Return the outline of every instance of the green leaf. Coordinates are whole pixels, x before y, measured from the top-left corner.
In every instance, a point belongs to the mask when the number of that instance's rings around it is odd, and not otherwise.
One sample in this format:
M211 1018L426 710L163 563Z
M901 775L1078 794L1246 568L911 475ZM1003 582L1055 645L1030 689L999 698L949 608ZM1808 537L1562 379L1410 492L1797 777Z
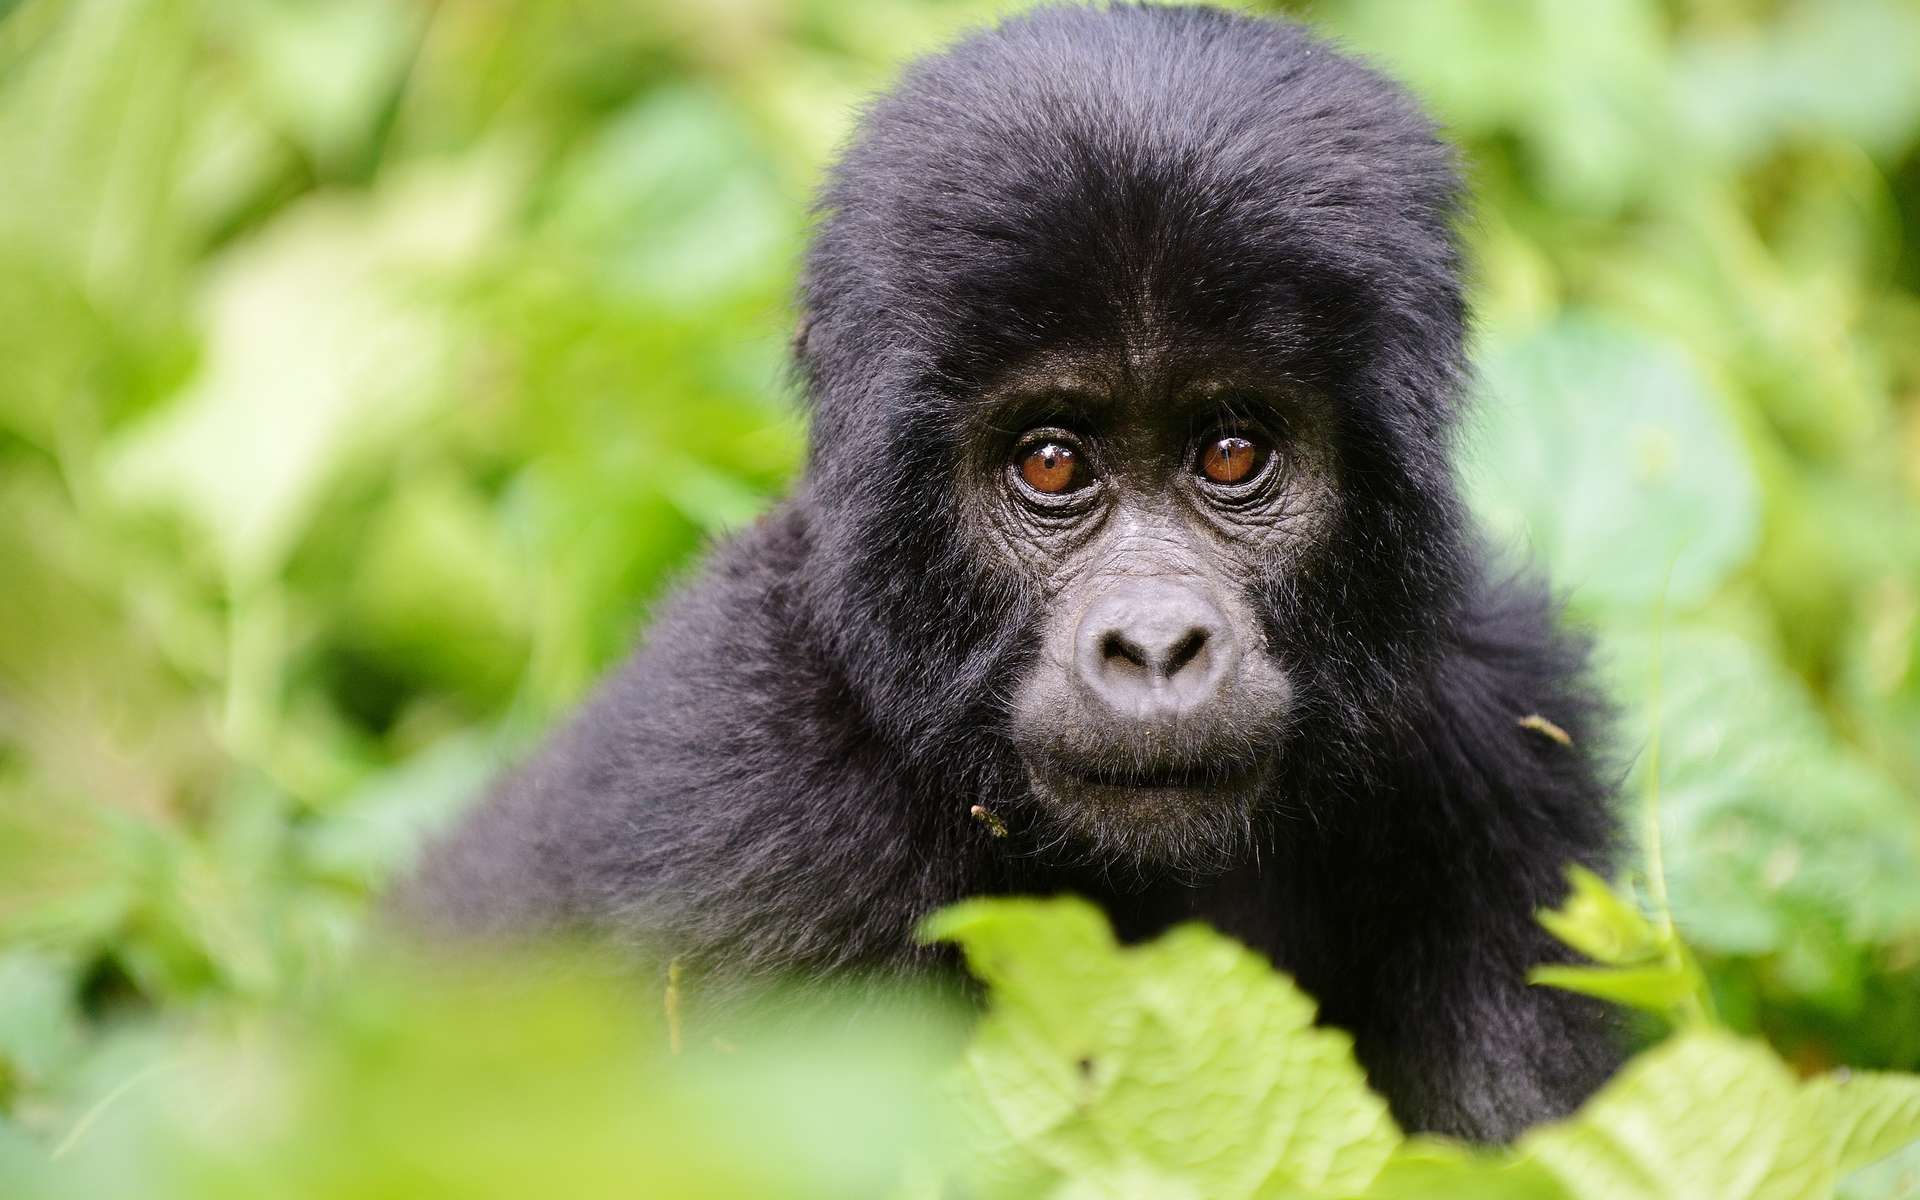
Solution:
M194 116L192 70L195 28L190 5L164 0L89 0L64 6L52 34L18 70L6 72L0 128L0 243L15 242L61 265L98 298L111 300L131 319L153 320L175 297L187 263L177 187L183 143Z
M1538 919L1556 938L1596 962L1612 965L1637 964L1657 955L1664 939L1641 912L1619 897L1609 885L1591 870L1575 865L1566 872L1571 888L1567 899L1559 909L1540 912Z
M40 1197L54 1195L54 1189L47 1182L47 1162L44 1148L4 1117L0 1115L0 1191L11 1196Z
M202 371L175 403L116 447L108 471L124 500L170 506L196 519L221 548L232 579L247 584L276 572L301 531L328 479L355 453L397 438L439 395L435 388L448 361L450 329L422 294L425 281L470 259L497 226L511 181L506 161L478 155L455 166L404 178L371 200L323 194L294 208L258 237L235 248L210 271L206 295L208 342Z
M1366 1200L1496 1200L1568 1200L1570 1194L1541 1163L1434 1138L1412 1138L1397 1149L1365 1195Z
M1576 604L1601 609L1649 610L1662 601L1686 607L1704 599L1753 554L1758 532L1758 493L1748 457L1718 398L1680 353L1644 335L1582 317L1570 317L1529 336L1495 345L1482 355L1483 399L1467 472L1475 504L1499 535L1537 551L1557 584L1570 587Z
M1920 1077L1887 1073L1847 1072L1817 1079L1807 1085L1807 1104L1823 1108L1838 1138L1837 1151L1839 1170L1848 1171L1867 1166L1920 1141Z
M1660 636L1615 636L1602 645L1616 696L1652 701L1656 654L1658 658L1659 781L1663 844L1675 917L1695 945L1727 954L1786 954L1812 964L1865 942L1885 942L1920 932L1920 831L1913 822L1911 801L1895 783L1839 745L1801 683L1752 643L1723 632L1680 626ZM1644 710L1625 732L1626 745L1651 745L1654 718ZM1808 991L1836 986L1830 971L1811 971L1793 986ZM1627 794L1643 794L1652 762L1643 754Z
M1706 984L1698 972L1661 964L1632 967L1537 966L1527 973L1530 982L1587 995L1647 1011L1670 1016L1699 998Z
M1386 62L1394 76L1407 82L1455 131L1482 136L1515 135L1525 143L1536 183L1563 212L1610 212L1640 190L1683 167L1670 152L1676 131L1667 116L1667 81L1660 13L1649 0L1620 0L1604 5L1569 5L1552 0L1514 0L1494 6L1469 0L1424 0L1413 5L1390 0L1349 0L1315 9L1314 16L1363 52Z
M1839 1200L1913 1200L1920 1195L1920 1142L1915 1142L1903 1150L1871 1166L1856 1171L1844 1179L1837 1193Z
M304 865L318 876L358 881L370 886L382 886L413 860L425 838L439 830L483 793L489 781L505 767L506 757L498 745L477 732L455 734L363 784L305 830L297 843Z
M1184 926L1143 947L1119 948L1097 909L1077 899L1037 902L979 900L944 911L926 922L925 936L961 943L973 969L992 988L993 1004L966 1056L962 1082L964 1104L984 1125L983 1172L1020 1194L1058 1175L1078 1181L1093 1195L1117 1191L1223 1197L1281 1194L1344 1195L1364 1188L1400 1138L1383 1102L1368 1090L1346 1034L1314 1026L1314 1005L1262 959L1208 928Z
M1700 1031L1678 1036L1634 1061L1572 1120L1530 1134L1518 1150L1554 1174L1570 1196L1609 1200L1797 1200L1830 1195L1836 1174L1835 1140L1831 1126L1805 1105L1791 1073L1762 1046L1720 1032Z
M1541 911L1537 917L1545 928L1565 944L1597 962L1595 966L1542 965L1532 968L1527 975L1532 983L1560 988L1654 1012L1676 1022L1699 1018L1712 1008L1706 981L1689 950L1666 921L1658 928L1595 873L1577 865L1569 868L1570 893L1560 909Z
M1704 1030L1680 1035L1635 1060L1572 1120L1528 1134L1516 1149L1521 1160L1535 1162L1559 1178L1568 1195L1603 1200L1692 1200L1697 1197L1791 1200L1831 1196L1838 1174L1869 1164L1920 1138L1920 1077L1884 1075L1832 1076L1801 1085L1762 1044Z

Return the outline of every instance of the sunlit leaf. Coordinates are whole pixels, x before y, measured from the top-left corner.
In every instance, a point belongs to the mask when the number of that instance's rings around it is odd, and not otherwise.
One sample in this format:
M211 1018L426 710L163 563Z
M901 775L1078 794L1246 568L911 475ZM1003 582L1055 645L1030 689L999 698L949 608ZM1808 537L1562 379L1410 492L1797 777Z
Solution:
M1620 898L1606 882L1591 871L1577 865L1569 869L1570 893L1559 909L1540 912L1539 921L1561 941L1587 957L1604 964L1621 965L1642 962L1660 953L1662 937L1644 915Z
M1836 1160L1833 1128L1803 1107L1795 1080L1765 1049L1719 1033L1699 1032L1678 1036L1633 1062L1573 1119L1524 1137L1518 1149L1553 1172L1571 1196L1599 1200L1684 1200L1707 1197L1794 1200L1827 1195L1835 1180Z
M1843 1075L1823 1077L1808 1084L1808 1104L1826 1108L1838 1139L1837 1158L1840 1170L1847 1171L1871 1164L1920 1140L1920 1076L1849 1072Z
M1150 1186L1212 1197L1284 1194L1341 1195L1366 1185L1399 1137L1382 1101L1367 1089L1345 1034L1313 1026L1314 1005L1253 953L1201 926L1182 927L1144 947L1120 949L1098 911L1084 901L1014 902L980 900L947 910L927 923L927 935L961 943L971 967L991 988L994 1004L967 1055L962 1102L988 1127L987 1174L1006 1186L1035 1186L1055 1173L1122 1193Z

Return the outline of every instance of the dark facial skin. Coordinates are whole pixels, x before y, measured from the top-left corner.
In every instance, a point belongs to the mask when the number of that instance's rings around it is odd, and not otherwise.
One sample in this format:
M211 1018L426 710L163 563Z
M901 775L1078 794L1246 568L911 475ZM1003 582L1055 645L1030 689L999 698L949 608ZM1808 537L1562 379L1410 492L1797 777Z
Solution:
M1261 792L1287 727L1296 692L1252 596L1256 582L1304 569L1327 541L1335 519L1336 478L1324 403L1309 390L1274 372L1169 356L1062 351L1012 371L984 396L972 470L979 536L1037 592L1044 615L1030 659L1012 690L1007 727L1037 799L1059 824L1063 838L1090 844L1105 857L1202 872L1224 866L1245 848Z

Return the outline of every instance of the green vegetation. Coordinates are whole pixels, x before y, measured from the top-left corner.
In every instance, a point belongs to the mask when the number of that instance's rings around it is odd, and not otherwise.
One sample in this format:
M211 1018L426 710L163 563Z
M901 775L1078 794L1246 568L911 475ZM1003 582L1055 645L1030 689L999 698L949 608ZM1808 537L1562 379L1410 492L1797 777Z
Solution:
M1502 543L1549 563L1614 683L1649 862L1616 897L1587 883L1556 930L1601 965L1550 979L1652 1008L1677 1027L1584 1113L1498 1157L1399 1136L1301 996L1218 938L1191 931L1120 953L1079 909L981 905L939 917L1003 999L962 1053L960 1019L926 996L687 1030L676 1057L651 989L583 959L423 969L360 956L371 899L419 842L621 654L675 570L781 489L804 443L781 367L807 192L860 97L905 58L1000 7L882 0L742 0L712 7L589 0L0 0L0 1195L937 1195L966 1180L984 1194L1415 1196L1824 1196L1920 1196L1920 1151L1848 1174L1920 1135L1909 1072L1920 1067L1920 4L1904 0L1324 0L1305 14L1415 87L1463 144L1474 182L1482 412L1467 442L1475 498ZM927 1081L959 1054L959 1087L940 1102Z
M1666 1197L1787 1197L1892 1195L1911 1163L1873 1164L1920 1140L1920 1076L1849 1072L1800 1081L1764 1047L1705 1023L1691 965L1663 980L1642 965L1588 968L1591 990L1629 996L1672 1019L1678 1031L1635 1061L1579 1114L1498 1152L1401 1134L1353 1060L1347 1035L1313 1027L1314 1005L1252 952L1201 926L1186 926L1142 947L1119 949L1099 912L1081 900L974 900L933 917L927 935L960 943L995 1000L962 1052L953 1051L960 1015L926 996L870 997L855 1010L773 998L757 1017L716 1025L633 1008L637 980L558 958L366 972L322 1006L158 1036L114 1063L122 1077L49 1152L0 1140L0 1171L24 1196L289 1197L463 1196L1108 1196L1357 1200L1659 1200ZM1590 879L1555 924L1580 943L1626 952L1672 940Z

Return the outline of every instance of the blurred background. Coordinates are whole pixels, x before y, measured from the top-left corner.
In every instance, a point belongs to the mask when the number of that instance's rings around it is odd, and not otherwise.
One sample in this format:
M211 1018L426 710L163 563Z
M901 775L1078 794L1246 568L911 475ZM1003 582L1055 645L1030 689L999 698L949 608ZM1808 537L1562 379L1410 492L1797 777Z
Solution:
M209 1024L229 1030L330 994L384 880L630 645L655 600L713 539L754 516L792 477L805 437L782 367L809 192L864 96L911 57L1009 6L879 0L0 0L0 1145L66 1143L147 1069L139 1050ZM1804 1066L1920 1067L1920 3L1913 0L1329 0L1285 6L1408 83L1463 145L1478 201L1471 221L1482 414L1466 442L1474 497L1503 545L1546 562L1598 643L1624 719L1621 760L1638 838L1655 825L1681 928L1703 954L1724 1014ZM389 1105L458 1089L428 1066Z

